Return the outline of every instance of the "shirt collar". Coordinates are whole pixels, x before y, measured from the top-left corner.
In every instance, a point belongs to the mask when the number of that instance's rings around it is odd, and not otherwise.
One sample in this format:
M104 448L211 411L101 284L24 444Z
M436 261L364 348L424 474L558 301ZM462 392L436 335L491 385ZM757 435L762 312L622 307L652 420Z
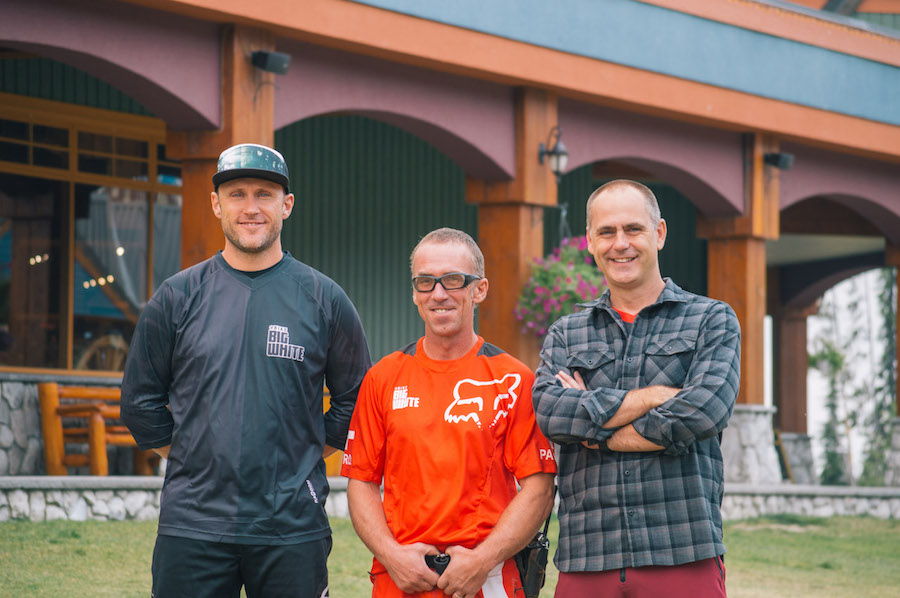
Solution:
M685 293L670 277L664 278L665 286L656 301L649 307L671 302L686 302ZM613 309L611 305L610 295L610 291L608 288L601 296L589 302L581 303L577 303L578 307L585 309L600 309L611 312Z

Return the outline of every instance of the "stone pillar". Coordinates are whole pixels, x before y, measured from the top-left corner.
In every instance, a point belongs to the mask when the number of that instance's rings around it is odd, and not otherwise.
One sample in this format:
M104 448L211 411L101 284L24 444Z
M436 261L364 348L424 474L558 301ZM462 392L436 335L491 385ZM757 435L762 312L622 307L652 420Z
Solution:
M891 439L886 460L887 464L885 475L885 486L900 487L900 416L891 420Z
M32 475L45 473L43 447L36 385L19 382L1 382L0 387L0 476L13 475Z
M257 50L274 50L274 37L272 33L241 25L228 25L223 28L222 57L221 61L222 101L221 128L215 131L169 131L167 139L167 155L182 161L182 268L198 263L224 247L224 237L219 223L212 212L210 203L211 179L216 170L217 158L222 151L233 144L251 142L272 146L274 141L274 74L264 72L250 64L250 54Z
M536 336L522 333L513 313L520 291L530 275L530 262L543 254L543 208L557 204L556 180L547 163L539 164L538 148L557 121L556 95L533 89L518 89L516 95L516 179L506 182L492 182L468 179L466 189L466 201L479 205L479 244L485 256L487 278L491 281L488 297L479 309L479 333L488 341L502 348L533 368L537 366L540 346Z
M744 213L736 218L698 218L698 236L708 238L708 296L727 302L735 310L741 326L741 376L737 407L723 438L726 480L759 483L780 483L782 478L775 447L772 420L774 408L764 407L764 352L763 343L767 285L765 240L777 239L779 234L779 206L778 169L764 164L763 157L765 153L778 150L777 142L765 135L757 134L745 136L744 167Z
M775 452L772 419L775 409L764 405L737 404L728 425L723 434L722 449L725 465L725 483L773 484L782 482L781 469Z

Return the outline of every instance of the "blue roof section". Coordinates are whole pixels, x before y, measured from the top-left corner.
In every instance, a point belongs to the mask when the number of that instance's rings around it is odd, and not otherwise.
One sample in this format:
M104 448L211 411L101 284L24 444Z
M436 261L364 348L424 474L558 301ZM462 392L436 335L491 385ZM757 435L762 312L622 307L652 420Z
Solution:
M487 0L354 0L360 3L535 45L760 96L896 125L900 122L900 68L890 65L631 0Z

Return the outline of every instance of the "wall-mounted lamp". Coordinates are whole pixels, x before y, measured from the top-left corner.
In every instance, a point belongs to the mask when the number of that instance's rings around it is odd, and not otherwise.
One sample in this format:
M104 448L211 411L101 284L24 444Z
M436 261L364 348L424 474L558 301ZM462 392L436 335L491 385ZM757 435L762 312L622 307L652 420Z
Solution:
M763 159L764 163L775 167L781 170L790 170L794 162L794 155L786 152L771 152L764 154Z
M546 155L551 171L555 174L558 183L559 182L566 167L568 158L568 152L561 138L561 130L559 126L554 126L550 131L546 144L542 143L539 144L539 163L543 164Z
M264 71L281 75L286 74L290 65L291 57L289 54L271 51L254 51L251 55L251 61L254 66Z

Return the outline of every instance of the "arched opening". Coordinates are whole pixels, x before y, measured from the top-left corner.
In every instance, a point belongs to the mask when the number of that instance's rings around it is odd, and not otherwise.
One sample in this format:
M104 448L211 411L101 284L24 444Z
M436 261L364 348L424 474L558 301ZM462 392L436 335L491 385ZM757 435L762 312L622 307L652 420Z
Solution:
M821 350L822 310L820 302L826 291L863 272L884 267L889 234L896 216L870 199L843 194L820 193L792 201L781 213L781 237L767 243L768 295L768 312L772 319L772 397L775 408L774 424L782 440L784 461L793 481L800 483L819 483L818 473L813 460L813 437L822 433L818 412L825 408L824 395L830 391L820 385L815 389L807 388L811 354ZM832 348L841 346L873 323L868 316L862 321L837 323L828 334ZM837 302L833 301L825 309L828 318L836 317ZM817 314L817 325L812 327L808 318ZM872 350L874 339L866 340L867 350Z
M477 207L465 202L465 172L452 160L429 143L397 127L360 115L328 115L306 119L276 130L275 145L286 156L296 196L295 210L284 226L283 244L295 257L330 276L345 289L360 313L374 360L415 340L422 334L422 323L411 300L409 254L420 238L432 230L444 226L462 229L477 239Z

